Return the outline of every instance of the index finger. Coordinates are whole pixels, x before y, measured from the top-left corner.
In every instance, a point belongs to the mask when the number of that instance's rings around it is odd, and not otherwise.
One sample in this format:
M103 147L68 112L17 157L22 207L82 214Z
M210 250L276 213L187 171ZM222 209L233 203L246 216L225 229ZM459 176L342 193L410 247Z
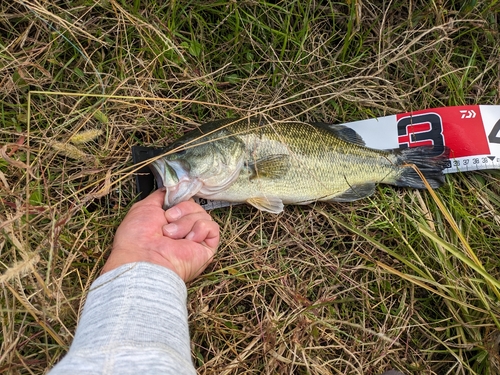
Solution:
M192 200L181 202L165 211L165 217L167 221L172 222L177 220L182 217L195 213L204 213L207 215L207 219L211 219L210 215L206 211L205 209L191 199Z

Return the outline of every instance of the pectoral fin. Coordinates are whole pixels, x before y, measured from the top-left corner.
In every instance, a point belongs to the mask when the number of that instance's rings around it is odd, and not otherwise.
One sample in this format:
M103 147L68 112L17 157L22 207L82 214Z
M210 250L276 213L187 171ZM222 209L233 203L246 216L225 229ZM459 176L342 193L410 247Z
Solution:
M289 167L289 156L285 154L279 154L275 155L271 155L267 157L256 160L254 163L249 163L248 167L250 171L250 179L259 178L278 178L284 175L288 171Z
M259 209L259 210L266 211L271 213L278 214L282 212L284 207L283 203L281 199L277 197L254 197L247 200L246 202L251 205Z
M375 186L374 182L365 184L353 186L348 189L339 195L337 195L327 200L329 201L338 202L349 202L361 199L372 195L375 191Z

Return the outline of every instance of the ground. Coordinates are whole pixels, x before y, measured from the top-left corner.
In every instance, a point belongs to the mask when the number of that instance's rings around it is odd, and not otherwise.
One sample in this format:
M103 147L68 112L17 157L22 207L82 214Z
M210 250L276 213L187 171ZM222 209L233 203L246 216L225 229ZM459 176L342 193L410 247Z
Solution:
M266 115L275 119L340 123L435 107L469 104L500 104L499 26L500 4L496 1L268 1L56 1L16 0L0 3L0 273L2 331L0 373L31 374L45 373L67 352L88 290L107 257L115 229L135 198L131 145L165 146L200 123L231 116ZM374 197L351 203L289 206L278 216L261 212L247 205L213 210L211 214L221 227L222 243L215 260L200 278L188 285L193 360L200 374L377 374L394 367L408 374L500 374L500 259L499 172L493 171L448 175L444 188L431 192L379 186Z

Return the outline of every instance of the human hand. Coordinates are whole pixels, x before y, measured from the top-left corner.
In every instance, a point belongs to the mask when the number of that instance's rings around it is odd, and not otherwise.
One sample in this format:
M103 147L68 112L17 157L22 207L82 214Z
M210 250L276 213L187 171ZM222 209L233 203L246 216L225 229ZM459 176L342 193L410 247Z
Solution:
M166 211L162 209L165 191L157 190L149 196L133 205L116 231L112 251L101 272L104 273L128 263L143 261L160 265L170 269L175 272L186 282L192 280L202 272L211 261L219 244L219 227L217 223L213 222L209 214L200 206L193 201L182 202Z

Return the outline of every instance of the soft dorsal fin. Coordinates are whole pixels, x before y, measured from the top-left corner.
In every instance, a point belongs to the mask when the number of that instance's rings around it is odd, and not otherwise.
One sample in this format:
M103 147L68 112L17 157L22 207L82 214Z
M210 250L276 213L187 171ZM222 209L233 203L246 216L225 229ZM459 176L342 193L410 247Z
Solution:
M316 127L324 129L332 133L345 141L358 145L365 146L365 142L361 136L354 130L344 125L320 123L311 123Z
M257 160L253 163L249 163L248 167L250 171L249 179L260 178L278 178L284 175L288 171L289 167L289 155L283 154L278 154L274 155L271 155Z
M284 206L282 201L280 198L271 196L254 197L247 200L246 202L262 211L266 211L271 213L278 214L282 212Z

